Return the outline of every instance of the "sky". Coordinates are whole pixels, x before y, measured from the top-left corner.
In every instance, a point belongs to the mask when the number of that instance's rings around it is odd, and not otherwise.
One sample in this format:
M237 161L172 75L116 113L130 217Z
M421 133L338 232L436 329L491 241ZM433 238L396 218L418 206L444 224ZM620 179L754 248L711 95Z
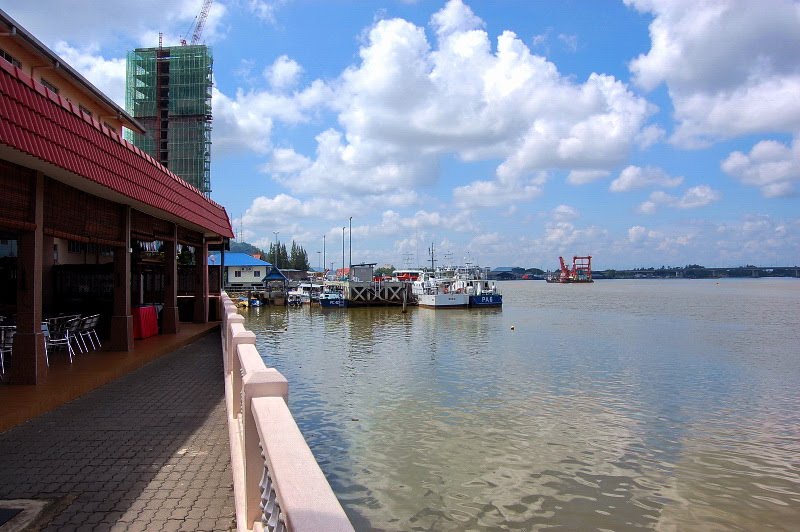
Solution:
M411 267L425 263L432 244L439 263L556 268L559 256L592 255L594 269L673 266L800 265L800 2L788 0L469 0L214 0L201 38L214 54L211 198L226 207L238 238L266 249L273 241L303 245L313 267L324 266L341 268L343 240L353 261ZM35 0L0 0L0 7L124 107L125 55L130 48L157 46L160 31L167 46L190 34L203 0Z

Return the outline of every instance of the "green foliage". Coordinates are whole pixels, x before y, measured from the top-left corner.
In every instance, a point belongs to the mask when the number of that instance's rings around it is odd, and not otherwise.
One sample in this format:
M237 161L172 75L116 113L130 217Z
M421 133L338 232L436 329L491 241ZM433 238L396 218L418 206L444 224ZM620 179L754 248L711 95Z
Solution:
M377 276L391 276L393 272L394 272L396 268L395 267L390 265L391 266L387 266L378 268L374 271L374 275Z
M287 252L286 246L282 243L277 244L270 244L270 248L266 255L266 260L281 269L294 269L304 271L308 271L310 267L307 253L303 247L292 241L291 247L291 251Z
M230 252L245 253L252 256L259 254L263 255L263 251L257 247L253 245L246 242L239 242L232 241L230 244Z

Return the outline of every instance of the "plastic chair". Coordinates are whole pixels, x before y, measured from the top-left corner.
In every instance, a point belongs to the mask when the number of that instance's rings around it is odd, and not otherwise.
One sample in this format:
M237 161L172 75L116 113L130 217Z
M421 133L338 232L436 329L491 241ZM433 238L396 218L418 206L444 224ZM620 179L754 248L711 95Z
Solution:
M86 349L86 343L84 339L88 339L93 349L98 349L102 345L95 330L100 318L99 313L94 315L88 316L82 319L79 327L78 336Z
M51 349L67 347L70 363L72 363L75 354L72 345L72 338L70 332L70 328L66 327L62 329L50 331L49 326L47 322L43 322L41 327L45 338L46 354L46 362L49 367L49 353ZM72 326L73 332L76 328L77 324Z
M5 354L12 355L13 345L13 338L16 331L16 326L0 326L0 374L5 374Z

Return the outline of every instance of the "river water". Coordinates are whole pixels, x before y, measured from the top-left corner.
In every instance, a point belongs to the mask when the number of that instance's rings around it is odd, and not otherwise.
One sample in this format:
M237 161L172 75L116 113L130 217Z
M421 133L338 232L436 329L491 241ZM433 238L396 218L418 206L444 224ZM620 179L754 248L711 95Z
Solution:
M330 309L265 307L244 312L267 365L277 367L290 381L290 407L317 460L357 529L409 530L580 529L796 529L800 520L800 279L723 280L609 280L587 285L553 285L538 281L500 282L504 297L503 309L437 311L412 307L404 315L399 308Z

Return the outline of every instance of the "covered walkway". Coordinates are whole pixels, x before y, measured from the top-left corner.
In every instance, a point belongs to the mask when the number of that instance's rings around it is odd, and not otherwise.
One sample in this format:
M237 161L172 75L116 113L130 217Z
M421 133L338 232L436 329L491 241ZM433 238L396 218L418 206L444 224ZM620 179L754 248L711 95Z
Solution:
M235 528L231 468L225 407L224 380L220 339L217 334L207 334L191 343L73 401L0 434L0 501L12 499L37 499L49 502L34 525L44 530L227 530ZM135 354L141 356L142 351L137 341Z

